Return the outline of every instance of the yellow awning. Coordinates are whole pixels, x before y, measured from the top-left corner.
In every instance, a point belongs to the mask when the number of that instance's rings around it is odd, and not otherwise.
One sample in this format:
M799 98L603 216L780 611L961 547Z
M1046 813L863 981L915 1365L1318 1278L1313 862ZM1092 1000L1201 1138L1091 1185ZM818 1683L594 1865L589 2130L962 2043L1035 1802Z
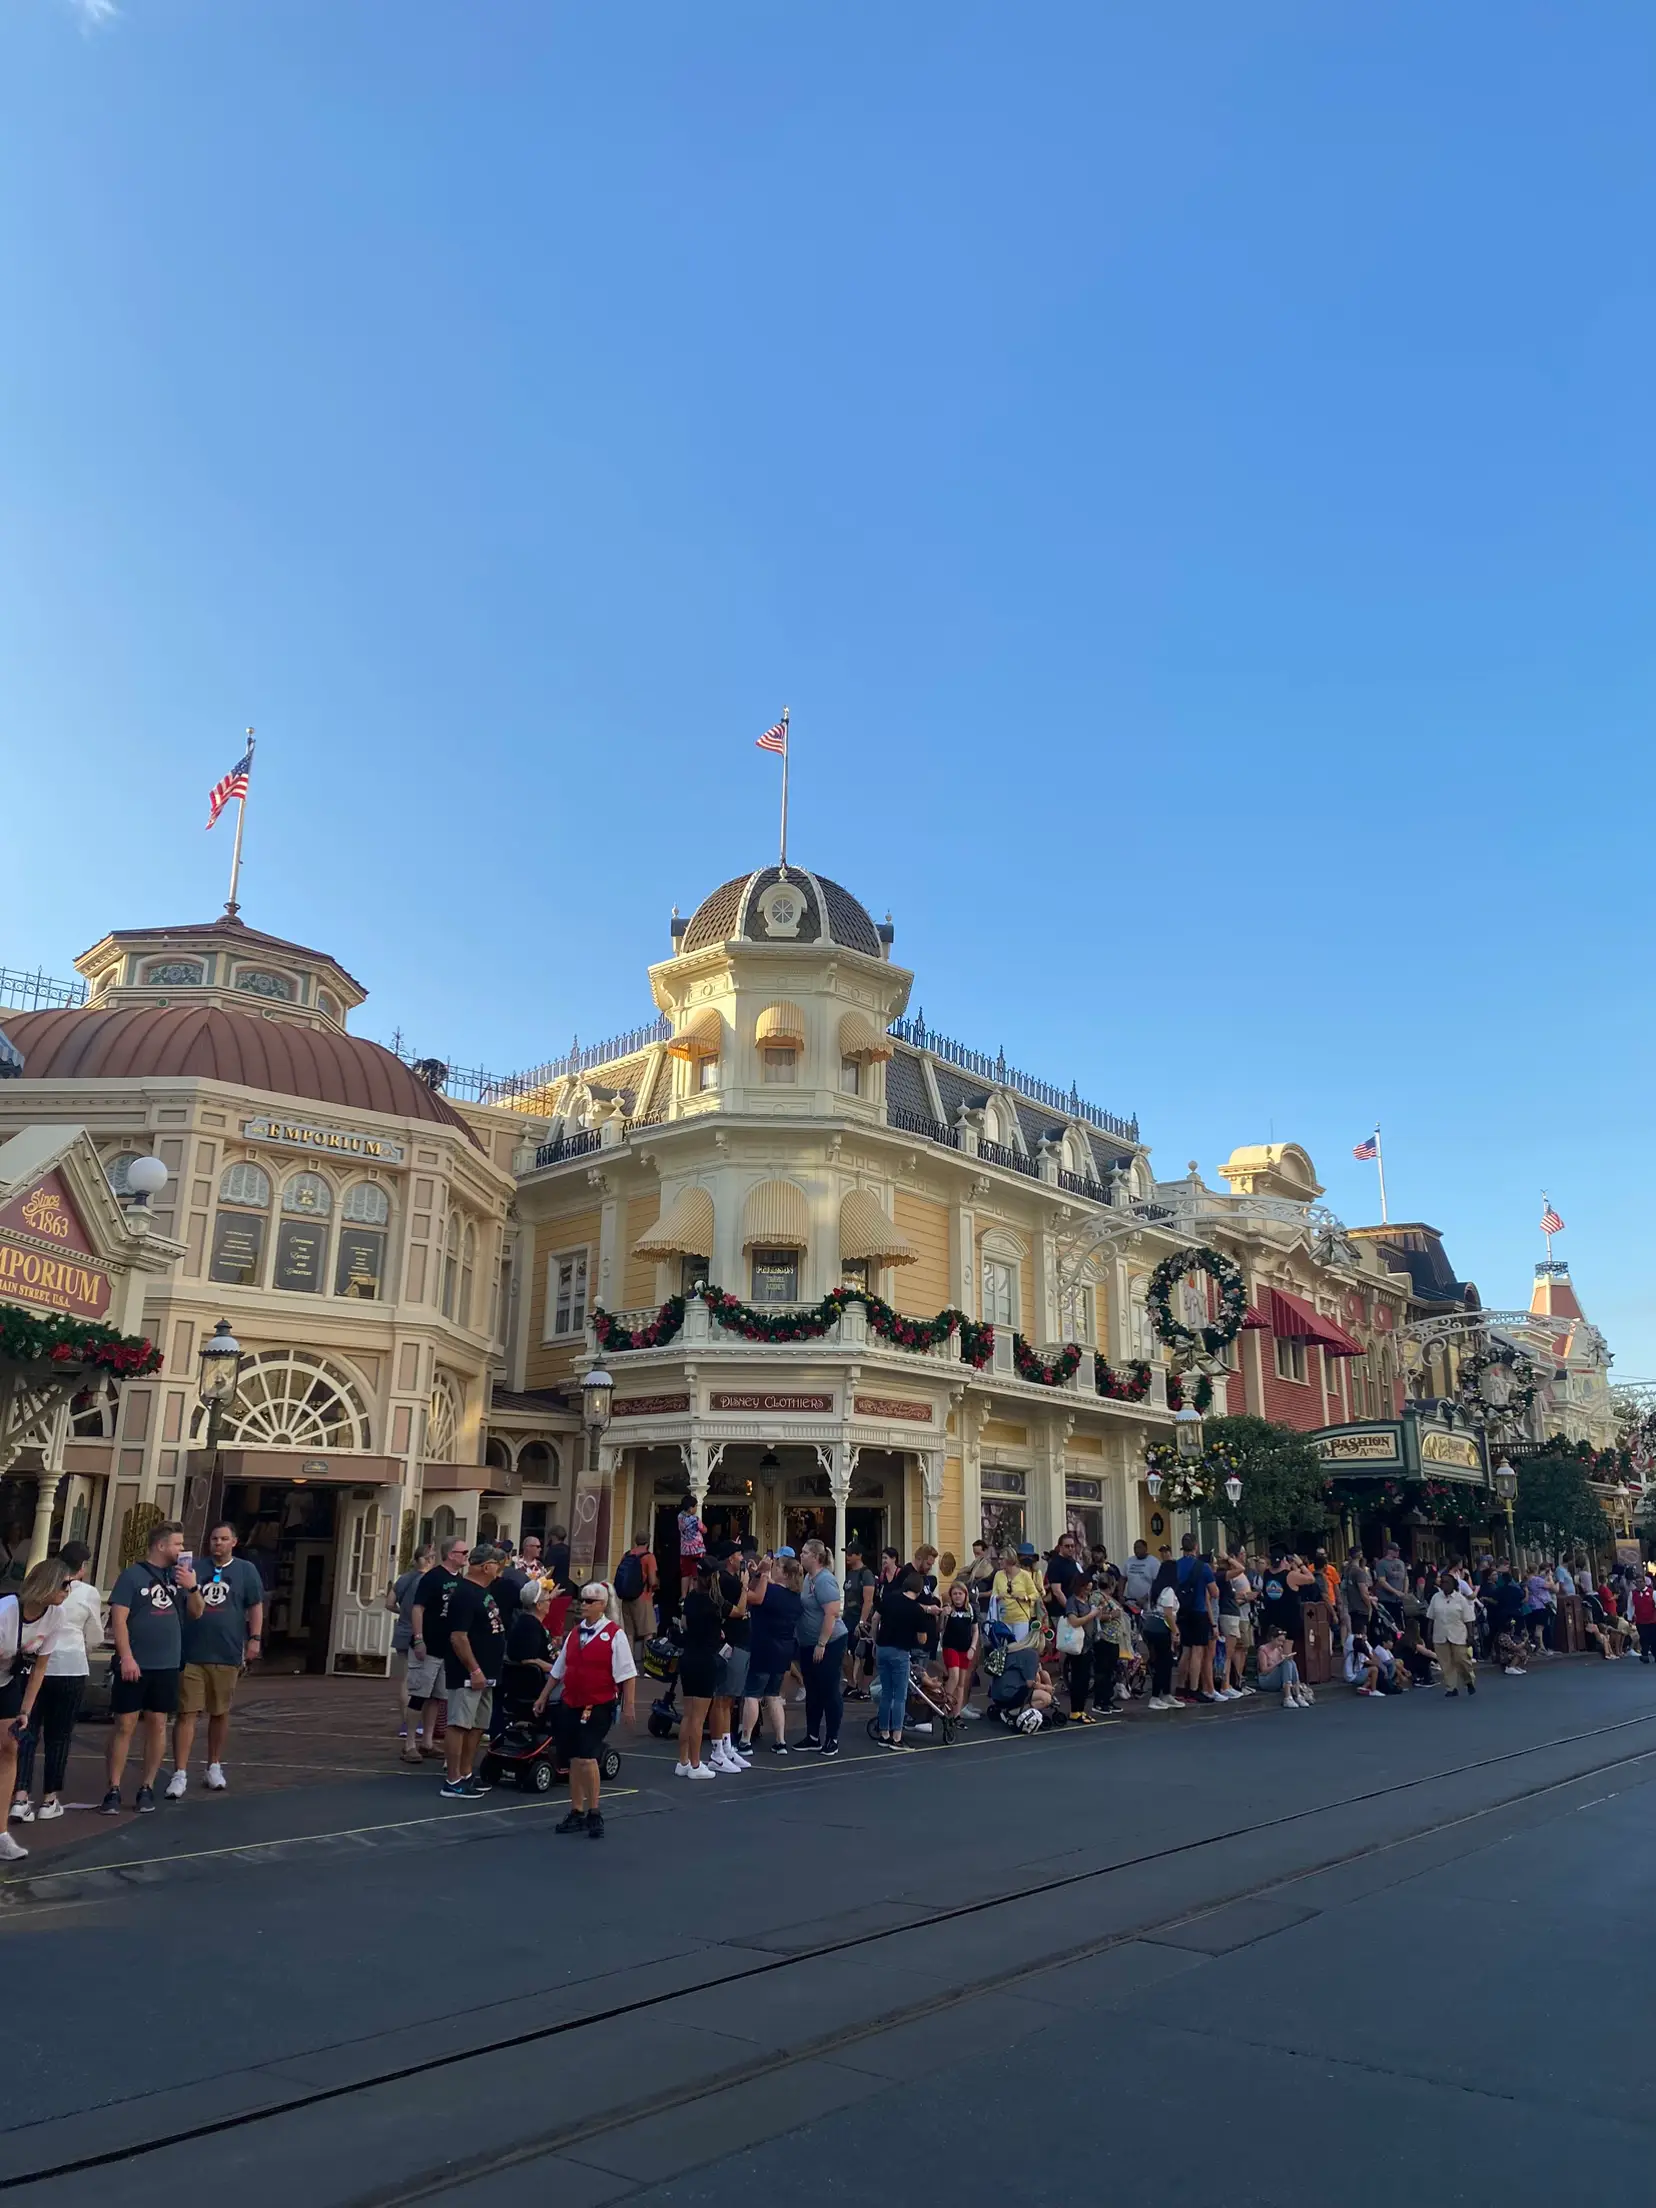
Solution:
M779 1002L769 1006L760 1013L756 1027L756 1040L759 1044L791 1042L802 1048L806 1034L804 1016L798 1007L788 1002Z
M667 1046L669 1055L690 1060L720 1057L723 1047L723 1025L719 1012L709 1005L701 1009L676 1033Z
M918 1253L891 1221L873 1194L861 1188L850 1190L842 1200L840 1215L840 1261L862 1260L880 1264L900 1265L915 1262Z
M748 1193L743 1214L742 1248L745 1252L756 1248L806 1249L809 1242L809 1211L804 1192L791 1182L772 1180L758 1184Z
M691 1187L680 1192L649 1231L633 1245L633 1254L640 1256L671 1257L677 1255L695 1255L710 1258L713 1250L714 1210L711 1194L702 1187Z
M865 1061L890 1059L893 1054L893 1046L888 1036L880 1031L860 1012L848 1012L842 1016L839 1028L840 1057Z

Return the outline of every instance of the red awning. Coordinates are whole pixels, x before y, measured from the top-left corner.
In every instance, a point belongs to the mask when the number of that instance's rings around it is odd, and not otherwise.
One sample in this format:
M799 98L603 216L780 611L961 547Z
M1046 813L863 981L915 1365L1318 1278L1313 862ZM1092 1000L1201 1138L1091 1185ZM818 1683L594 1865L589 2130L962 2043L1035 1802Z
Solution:
M1267 1298L1271 1329L1278 1338L1306 1340L1316 1343L1332 1356L1351 1357L1364 1355L1362 1345L1335 1323L1316 1311L1313 1306L1298 1297L1275 1288L1269 1288Z
M1270 1330L1270 1319L1255 1305L1249 1304L1246 1309L1241 1330Z

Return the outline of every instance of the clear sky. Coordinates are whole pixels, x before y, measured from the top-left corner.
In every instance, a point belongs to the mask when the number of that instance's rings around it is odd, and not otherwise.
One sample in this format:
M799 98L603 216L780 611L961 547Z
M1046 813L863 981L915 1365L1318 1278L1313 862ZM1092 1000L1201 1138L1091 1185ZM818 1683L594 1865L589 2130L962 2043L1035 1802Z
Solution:
M331 948L373 991L358 1024L457 1061L510 1069L650 1015L643 968L668 950L668 911L774 854L778 765L752 742L785 702L795 710L793 853L891 912L928 1021L1141 1119L1162 1175L1271 1137L1304 1142L1348 1221L1375 1216L1374 1176L1350 1148L1382 1119L1394 1216L1429 1218L1489 1303L1527 1302L1543 1185L1570 1226L1560 1246L1626 1377L1656 1373L1651 1202L1632 1170L1648 1125L1652 660L1656 10L1645 0L1180 1L998 0L614 0L6 0L0 15L0 702L8 891L0 963L57 969L110 926L209 918L223 900L230 825L204 837L205 790L260 729L242 896L251 923Z

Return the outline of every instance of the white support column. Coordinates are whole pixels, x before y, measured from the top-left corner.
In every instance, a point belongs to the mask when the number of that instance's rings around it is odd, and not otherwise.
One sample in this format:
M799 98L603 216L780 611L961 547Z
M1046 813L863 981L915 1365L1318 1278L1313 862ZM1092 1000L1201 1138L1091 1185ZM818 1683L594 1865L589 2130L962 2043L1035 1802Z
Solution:
M58 1492L64 1472L64 1452L70 1425L70 1397L66 1394L52 1413L43 1455L43 1469L39 1484L28 1558L29 1568L44 1561L50 1552L50 1531Z
M939 1512L943 1493L944 1449L939 1448L914 1451L922 1483L923 1501L923 1540L934 1548L938 1544Z

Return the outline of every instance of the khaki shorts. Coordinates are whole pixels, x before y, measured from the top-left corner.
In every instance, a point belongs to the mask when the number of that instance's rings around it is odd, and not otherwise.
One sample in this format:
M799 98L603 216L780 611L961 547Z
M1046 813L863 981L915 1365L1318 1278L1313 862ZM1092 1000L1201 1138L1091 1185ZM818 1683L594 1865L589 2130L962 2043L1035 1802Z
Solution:
M493 1688L486 1684L481 1690L465 1686L448 1688L447 1723L450 1729L459 1731L486 1730L491 1717Z
M235 1689L240 1676L240 1667L220 1664L203 1665L191 1664L183 1667L179 1677L178 1714L207 1714L214 1717L228 1716L232 1708Z
M410 1707L431 1699L442 1699L447 1693L443 1659L439 1656L416 1656L410 1652L407 1661L407 1679Z
M1230 1614L1222 1614L1220 1620L1221 1629L1225 1639L1234 1641L1244 1653L1255 1645L1254 1629L1251 1620Z

